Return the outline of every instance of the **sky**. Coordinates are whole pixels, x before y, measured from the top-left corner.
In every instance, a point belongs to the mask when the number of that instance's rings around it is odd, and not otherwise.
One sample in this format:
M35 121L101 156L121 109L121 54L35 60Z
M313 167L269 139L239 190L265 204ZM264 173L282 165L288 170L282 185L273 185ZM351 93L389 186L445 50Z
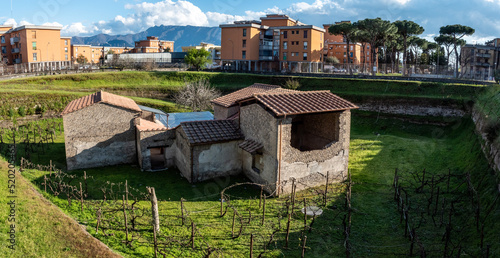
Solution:
M61 34L65 36L89 36L101 33L110 34L126 34L139 32L153 26L170 25L216 26L238 20L258 19L266 14L273 13L285 14L304 23L319 26L323 24L346 20L355 21L362 19L379 17L386 20L412 20L424 27L425 33L421 36L429 39L438 34L441 26L456 24L468 25L476 30L475 35L465 38L470 43L483 43L487 40L500 36L500 0L301 0L272 1L264 0L217 0L213 1L191 0L165 0L161 1L145 0L34 0L0 0L0 24L24 25L28 24L45 25L55 25L63 27Z

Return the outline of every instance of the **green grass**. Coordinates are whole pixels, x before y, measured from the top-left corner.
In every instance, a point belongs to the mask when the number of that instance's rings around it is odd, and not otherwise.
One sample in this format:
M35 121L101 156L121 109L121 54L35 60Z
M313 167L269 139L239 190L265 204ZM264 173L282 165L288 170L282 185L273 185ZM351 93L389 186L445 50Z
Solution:
M400 223L391 185L396 167L403 173L426 170L435 175L447 174L449 168L455 173L474 172L473 179L477 184L483 176L487 178L480 186L483 203L489 203L494 196L496 178L491 174L486 161L481 152L477 138L473 133L473 123L467 118L448 121L448 127L414 124L395 119L373 118L364 112L353 112L350 159L349 166L354 184L352 204L354 211L352 221L351 240L354 256L404 256L408 254L410 242L404 236L404 228ZM290 249L284 249L284 228L286 224L284 199L267 199L267 219L264 226L260 225L261 211L258 207L259 190L248 186L240 186L230 190L231 202L247 221L250 211L254 220L245 228L242 236L236 239L231 238L232 213L230 209L224 218L219 218L219 192L228 185L247 180L241 176L208 181L194 185L189 184L175 169L154 173L141 172L136 166L117 166L85 170L95 181L94 188L88 191L96 202L103 197L100 187L114 183L116 198L121 200L124 179L132 187L144 193L146 185L155 187L158 195L163 237L173 237L184 243L189 242L190 230L188 226L181 226L179 198L186 198L186 209L191 212L188 219L194 221L205 242L218 249L227 256L241 257L248 256L250 232L255 235L254 254L262 252L264 243L268 242L270 233L281 223L282 230L277 235L266 253L266 257L299 256L303 224L301 216L298 212L294 217L290 239ZM307 232L307 255L315 257L338 257L346 254L343 246L342 219L345 212L341 185L338 192L332 192L324 215L316 219L311 233ZM147 217L141 219L141 236L130 248L123 244L124 232L109 230L113 237L95 233L95 212L87 208L81 213L77 200L69 207L65 196L58 196L44 195L86 227L88 231L115 250L132 257L147 257L152 255L152 246L142 242L152 240ZM430 224L418 229L430 256L440 256L433 246L441 243L442 229ZM50 158L59 167L64 164L64 149L63 140L60 136L47 152L35 158L35 162L47 163ZM490 254L494 256L500 254L496 233L500 228L496 221L500 218L500 214L496 213L488 220L487 243L492 244ZM171 242L169 248L172 256L201 256L207 247L198 238L195 251ZM477 232L472 230L462 233L473 240L463 251L475 257L478 253ZM321 198L312 189L298 194L308 198L309 203L316 202L321 203ZM33 171L24 174L37 185L41 184L44 172ZM140 201L138 207L149 208L149 201ZM471 224L462 214L461 221ZM80 177L84 171L73 171ZM116 218L120 220L122 215L116 212ZM421 203L416 194L415 203ZM278 213L283 217L278 219Z

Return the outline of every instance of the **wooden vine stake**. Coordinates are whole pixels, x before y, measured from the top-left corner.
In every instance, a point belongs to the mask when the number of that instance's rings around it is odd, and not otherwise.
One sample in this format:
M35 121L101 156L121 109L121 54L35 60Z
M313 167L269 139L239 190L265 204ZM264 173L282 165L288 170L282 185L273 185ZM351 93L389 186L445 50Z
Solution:
M80 194L81 208L81 212L83 212L84 194L83 196L83 193L82 184L80 181Z
M254 236L252 232L250 240L250 258L253 258L253 244Z
M195 226L194 222L191 222L191 246L193 250L195 247L195 243L194 239L195 235Z
M152 220L154 231L159 232L160 232L160 224L159 220L158 207L157 200L154 187L147 187L147 190L150 196L150 199L152 207Z
M263 205L262 220L262 225L264 225L265 219L265 213L266 203L266 199L265 195L263 201Z
M125 225L126 237L126 239L125 239L128 244L128 230L127 217L126 210L125 197L123 194L122 198L123 196L123 209ZM81 184L80 185L81 187Z
M305 256L306 244L307 236L304 236L303 240L302 251L301 257L304 258Z

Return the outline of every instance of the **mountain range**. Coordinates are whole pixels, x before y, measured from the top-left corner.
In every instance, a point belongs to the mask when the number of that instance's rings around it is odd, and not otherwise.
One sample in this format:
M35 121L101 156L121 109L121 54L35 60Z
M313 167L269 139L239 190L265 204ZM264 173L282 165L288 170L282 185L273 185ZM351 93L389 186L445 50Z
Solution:
M216 45L220 45L221 39L221 29L218 27L183 26L169 26L162 25L148 28L147 30L135 34L119 35L98 34L93 36L81 37L76 36L72 38L72 44L83 44L97 46L109 46L134 47L134 42L145 39L148 36L156 36L161 40L167 40L174 41L174 52L180 52L182 46L193 46L197 45L201 42L212 43Z

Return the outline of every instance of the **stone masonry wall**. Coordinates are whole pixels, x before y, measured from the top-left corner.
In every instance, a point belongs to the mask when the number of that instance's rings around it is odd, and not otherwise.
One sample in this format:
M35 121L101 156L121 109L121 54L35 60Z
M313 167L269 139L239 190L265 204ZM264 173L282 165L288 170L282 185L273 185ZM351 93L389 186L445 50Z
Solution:
M215 104L214 105L214 119L217 120L222 120L226 119L231 116L235 114L239 111L239 106L235 106L229 107L228 108Z
M135 141L135 129L133 123L133 119L140 114L134 111L102 103L98 103L80 110L64 115L63 119L65 134L65 145L67 161L67 169L70 170L113 165L134 163L137 159L137 155Z
M493 143L488 140L485 133L488 121L486 117L478 110L474 106L472 113L472 119L476 126L476 130L481 136L484 141L482 145L482 149L492 168L498 172L500 172L500 147L493 142Z
M176 131L175 150L175 164L183 176L190 182L192 182L192 169L191 148L182 127L177 127Z
M149 148L164 147L165 149L165 153L166 167L170 167L174 166L175 162L175 147L174 143L176 135L175 130L168 130L166 131L158 131L142 132L138 132L139 136L139 147L138 151L140 155L139 156L139 164L142 170L151 170L150 153Z
M242 169L241 152L242 150L237 145L242 141L230 141L232 142L227 142L204 145L193 146L193 178L194 182L198 182L218 177L225 176L235 175L240 173Z

